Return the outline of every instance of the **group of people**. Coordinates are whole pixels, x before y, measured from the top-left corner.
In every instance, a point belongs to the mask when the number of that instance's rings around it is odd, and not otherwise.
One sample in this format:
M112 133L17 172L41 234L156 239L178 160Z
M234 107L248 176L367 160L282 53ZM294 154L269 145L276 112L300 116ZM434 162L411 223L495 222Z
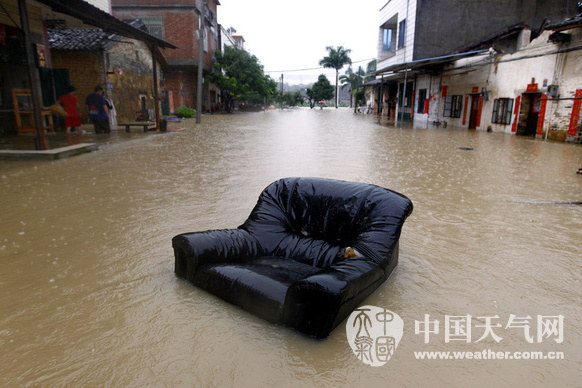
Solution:
M94 127L96 134L111 132L109 121L110 113L113 107L111 103L103 96L104 91L102 87L98 85L94 88L94 92L86 97L85 103L89 112L89 118ZM66 113L65 118L65 129L68 134L74 131L78 131L81 124L81 119L78 110L78 99L76 95L76 88L72 85L68 87L68 93L60 97L58 101L63 107Z

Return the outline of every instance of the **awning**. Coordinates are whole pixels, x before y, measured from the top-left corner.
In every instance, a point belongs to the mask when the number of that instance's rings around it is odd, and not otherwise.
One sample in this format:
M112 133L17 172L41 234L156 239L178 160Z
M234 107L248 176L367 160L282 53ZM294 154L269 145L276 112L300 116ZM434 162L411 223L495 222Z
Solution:
M154 44L162 48L177 48L177 46L158 38L132 26L92 5L82 0L35 0L39 3L47 5L54 11L69 15L81 20L85 23L103 29L105 32L118 34L127 37L132 38Z
M394 73L406 70L409 71L425 68L441 65L464 58L488 52L488 50L478 50L469 52L448 55L437 57L423 59L391 65L376 71L372 74L379 75L390 72Z

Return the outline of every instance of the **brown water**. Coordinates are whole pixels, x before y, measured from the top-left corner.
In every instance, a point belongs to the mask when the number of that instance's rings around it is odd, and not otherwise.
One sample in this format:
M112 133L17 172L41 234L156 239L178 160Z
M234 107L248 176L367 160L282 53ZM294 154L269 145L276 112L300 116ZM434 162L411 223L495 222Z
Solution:
M299 110L203 117L202 126L189 121L185 132L137 134L128 142L104 142L99 151L55 162L0 162L0 386L170 386L278 386L282 387L321 386L371 387L386 386L579 386L582 379L582 270L582 206L547 204L582 200L582 176L574 173L582 166L582 147L506 135L451 129L400 129L378 124L377 117L354 114L347 109ZM393 310L405 320L404 335L390 362L376 369L359 362L348 345L344 324L339 326L326 341L315 341L289 329L269 324L173 276L172 236L182 232L235 227L245 220L262 188L284 176L317 176L374 183L403 193L414 201L415 210L402 229L400 263L390 278L365 303ZM565 360L416 360L414 351L483 351L523 351L564 352ZM445 341L445 316L467 316L473 315L471 342ZM564 316L563 343L557 344L553 335L536 342L537 316ZM415 321L423 321L426 314L440 322L440 331L425 345L423 333L415 334ZM485 317L499 316L494 332L503 338L498 344L490 336L479 342ZM506 327L511 316L528 317L534 344L527 343L523 328Z

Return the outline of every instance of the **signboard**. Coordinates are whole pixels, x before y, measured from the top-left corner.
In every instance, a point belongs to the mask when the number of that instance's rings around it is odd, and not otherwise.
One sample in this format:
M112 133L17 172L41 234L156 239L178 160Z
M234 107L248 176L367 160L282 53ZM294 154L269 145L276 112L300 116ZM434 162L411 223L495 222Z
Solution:
M536 83L532 83L527 85L526 92L537 92L538 90L538 84Z
M515 118L513 122L511 132L515 133L517 130L518 118L520 107L521 100L521 96L517 96L515 103L514 110L514 112Z
M574 100L569 126L567 134L569 136L575 136L576 134L578 124L580 117L580 112L582 104L582 89L577 89L575 95L576 100Z
M172 91L168 91L169 109L171 114L175 113L174 112L174 106L173 93Z
M36 47L37 55L38 67L41 68L45 68L47 67L47 63L46 50L45 46L41 44L37 44Z
M543 127L545 118L545 114L547 102L547 95L543 94L541 98L540 108L539 113L538 124L537 122L536 137L537 135L541 136L543 133Z

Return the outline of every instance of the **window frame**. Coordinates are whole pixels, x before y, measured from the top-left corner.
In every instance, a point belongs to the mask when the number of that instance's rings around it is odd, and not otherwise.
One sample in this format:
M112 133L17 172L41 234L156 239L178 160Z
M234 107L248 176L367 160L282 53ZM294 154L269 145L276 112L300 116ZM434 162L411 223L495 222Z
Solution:
M406 46L406 19L404 19L399 22L398 27L398 43L397 47L400 49Z
M462 105L463 95L448 95L445 97L444 104L443 117L460 118L462 113Z
M392 51L392 43L393 29L391 28L383 28L382 37L382 47L384 51Z
M514 102L514 98L498 98L494 100L491 122L497 124L510 125L512 120L512 115Z

